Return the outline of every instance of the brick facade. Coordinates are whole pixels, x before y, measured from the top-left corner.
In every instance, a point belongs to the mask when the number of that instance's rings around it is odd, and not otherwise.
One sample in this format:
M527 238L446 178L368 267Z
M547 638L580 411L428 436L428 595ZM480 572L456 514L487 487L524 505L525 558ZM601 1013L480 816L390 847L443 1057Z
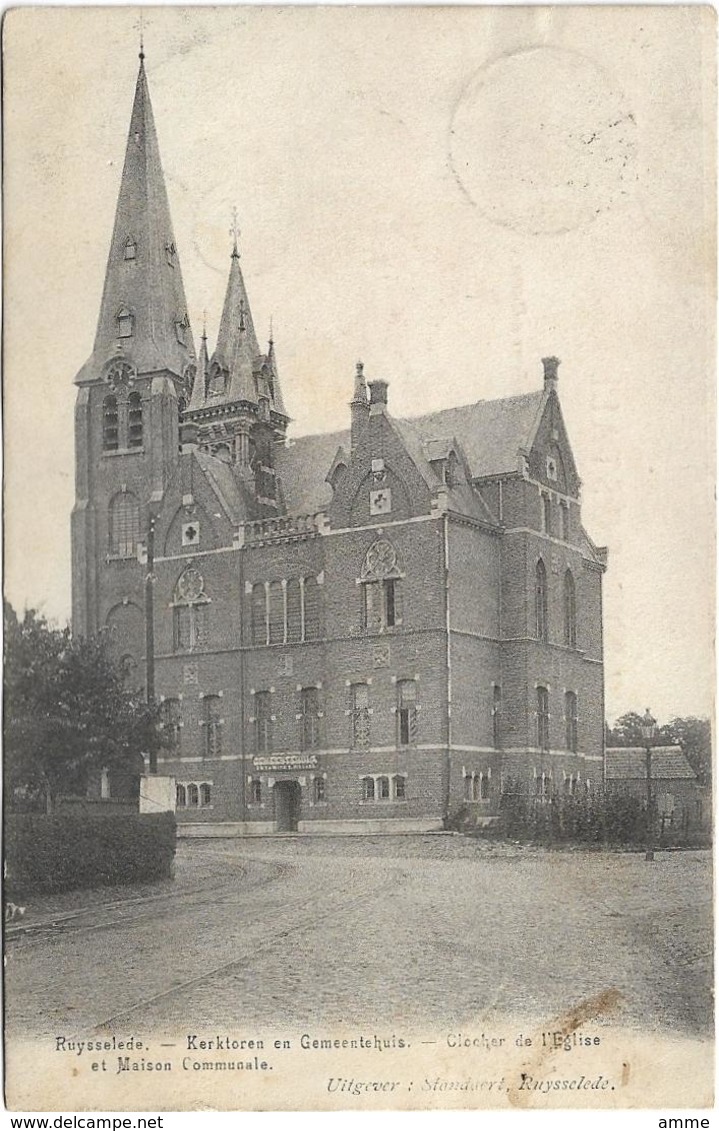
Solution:
M544 386L534 394L475 404L406 421L391 416L385 381L367 382L358 364L347 432L286 440L288 424L272 342L263 354L256 340L237 248L232 251L227 295L216 350L210 356L204 336L197 357L180 303L182 288L144 72L141 68L95 349L77 379L76 439L77 497L73 518L73 612L75 632L107 631L132 680L146 679L149 639L156 697L161 698L168 744L157 768L177 779L178 817L188 832L436 828L466 805L483 818L496 814L501 791L510 779L533 789L544 779L583 788L602 774L603 704L601 581L607 559L582 530L579 484L558 398L555 359L546 359ZM170 316L175 331L162 346L145 328ZM147 635L147 553L153 559L151 634ZM166 261L150 246L159 231Z

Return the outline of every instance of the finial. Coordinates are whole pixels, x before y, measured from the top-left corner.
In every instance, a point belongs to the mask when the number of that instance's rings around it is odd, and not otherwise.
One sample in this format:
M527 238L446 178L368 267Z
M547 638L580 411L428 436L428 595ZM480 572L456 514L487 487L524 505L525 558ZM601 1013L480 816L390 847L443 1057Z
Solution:
M144 47L144 18L142 9L139 14L139 23L140 45L139 58L142 64L145 58Z
M203 312L202 339L207 340L207 310L205 309Z
M268 343L271 351L274 344L273 327L273 315L270 316L269 330L269 334Z
M232 226L228 233L233 237L233 245L232 258L239 258L238 243L240 232L238 225L238 215L237 208L233 206L232 213Z
M363 361L359 360L356 364L356 374L358 378L363 378L363 373L364 365Z

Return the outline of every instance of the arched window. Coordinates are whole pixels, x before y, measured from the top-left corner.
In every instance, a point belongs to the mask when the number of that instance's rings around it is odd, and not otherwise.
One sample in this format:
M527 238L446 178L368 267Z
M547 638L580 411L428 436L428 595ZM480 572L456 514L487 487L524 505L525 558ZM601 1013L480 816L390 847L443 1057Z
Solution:
M284 593L282 583L278 581L272 581L269 586L269 644L283 643L285 638L285 624Z
M176 788L176 808L185 808L187 803L185 786L182 783L177 783Z
M188 807L198 807L199 801L199 796L197 784L191 783L187 787L187 803Z
M119 429L118 406L117 398L113 395L108 395L103 402L103 421L102 442L103 450L108 451L114 451L118 449L119 445Z
M387 539L378 539L368 550L361 570L362 606L362 627L369 632L380 632L387 628L396 627L402 623L401 609L400 574L396 550Z
M501 748L501 730L502 698L501 687L497 684L493 684L492 701L492 716L493 744L495 749Z
M566 735L566 748L572 752L576 752L578 748L578 704L576 692L568 691L565 694L565 713Z
M381 776L377 779L376 788L377 799L382 800L390 800L390 782L389 777Z
M263 582L256 582L252 588L252 640L254 644L268 644L268 632L267 611L266 590Z
M576 647L577 640L576 619L576 589L574 579L570 569L565 572L564 585L564 636L565 644L570 647Z
M186 398L182 396L178 398L178 450L182 452L182 429L183 415L186 409Z
M207 783L202 783L200 786L200 806L209 806L211 803L211 786Z
M143 439L143 417L142 402L140 393L135 391L129 394L128 401L128 447L133 448L142 447Z
M134 239L132 236L128 236L124 245L124 260L134 260L136 257L136 244Z
M287 602L287 642L298 642L302 640L302 599L301 588L299 579L292 579L287 582L286 596Z
M173 611L174 651L190 651L207 645L209 637L209 615L210 601L204 590L204 579L197 569L191 566L184 570L176 584L172 603Z
M535 602L536 636L540 641L548 641L548 635L547 577L543 561L539 559L536 566L535 577Z
M368 801L374 800L375 796L375 785L373 777L366 777L362 779L362 788L363 800Z
M398 680L397 685L398 700L397 704L398 726L398 742L400 746L407 746L416 743L417 739L417 684L415 680Z
M311 576L304 578L304 639L308 641L320 639L320 597L319 584L316 577Z
M140 512L138 499L131 492L120 492L113 497L110 503L109 514L109 551L112 556L127 558L135 556L140 534Z
M205 754L206 758L219 758L222 752L222 720L220 716L221 700L219 695L204 695Z
M161 725L169 748L178 753L180 747L181 725L181 709L180 700L176 698L166 698L161 705Z
M542 750L548 750L550 743L550 725L549 702L549 692L547 688L541 686L537 688L537 745Z

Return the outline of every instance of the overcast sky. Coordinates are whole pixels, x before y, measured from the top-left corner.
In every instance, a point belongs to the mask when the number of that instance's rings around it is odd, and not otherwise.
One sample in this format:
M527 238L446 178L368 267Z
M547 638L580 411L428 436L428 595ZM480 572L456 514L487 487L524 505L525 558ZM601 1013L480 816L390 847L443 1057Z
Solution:
M193 329L198 340L205 308L212 348L229 266L231 208L239 208L243 269L260 338L273 315L283 393L297 433L346 427L355 360L364 359L367 375L388 378L390 408L397 416L540 388L542 355L561 357L559 393L583 484L583 519L593 541L610 546L604 596L607 717L649 704L658 717L709 712L713 685L713 181L713 16L708 7L588 8L148 9L145 16L146 65ZM15 9L5 21L6 288L5 373L7 595L16 606L32 605L63 621L70 611L70 514L73 498L73 378L92 348L138 64L137 9Z

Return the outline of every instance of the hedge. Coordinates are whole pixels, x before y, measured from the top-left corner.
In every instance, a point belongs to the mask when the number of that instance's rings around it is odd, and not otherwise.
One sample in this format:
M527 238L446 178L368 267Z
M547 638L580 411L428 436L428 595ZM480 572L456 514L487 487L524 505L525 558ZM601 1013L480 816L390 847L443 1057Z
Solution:
M57 892L89 887L130 884L170 877L176 848L176 821L173 813L112 815L91 815L68 812L50 816L34 814L7 814L5 823L6 892L10 897L42 892Z

